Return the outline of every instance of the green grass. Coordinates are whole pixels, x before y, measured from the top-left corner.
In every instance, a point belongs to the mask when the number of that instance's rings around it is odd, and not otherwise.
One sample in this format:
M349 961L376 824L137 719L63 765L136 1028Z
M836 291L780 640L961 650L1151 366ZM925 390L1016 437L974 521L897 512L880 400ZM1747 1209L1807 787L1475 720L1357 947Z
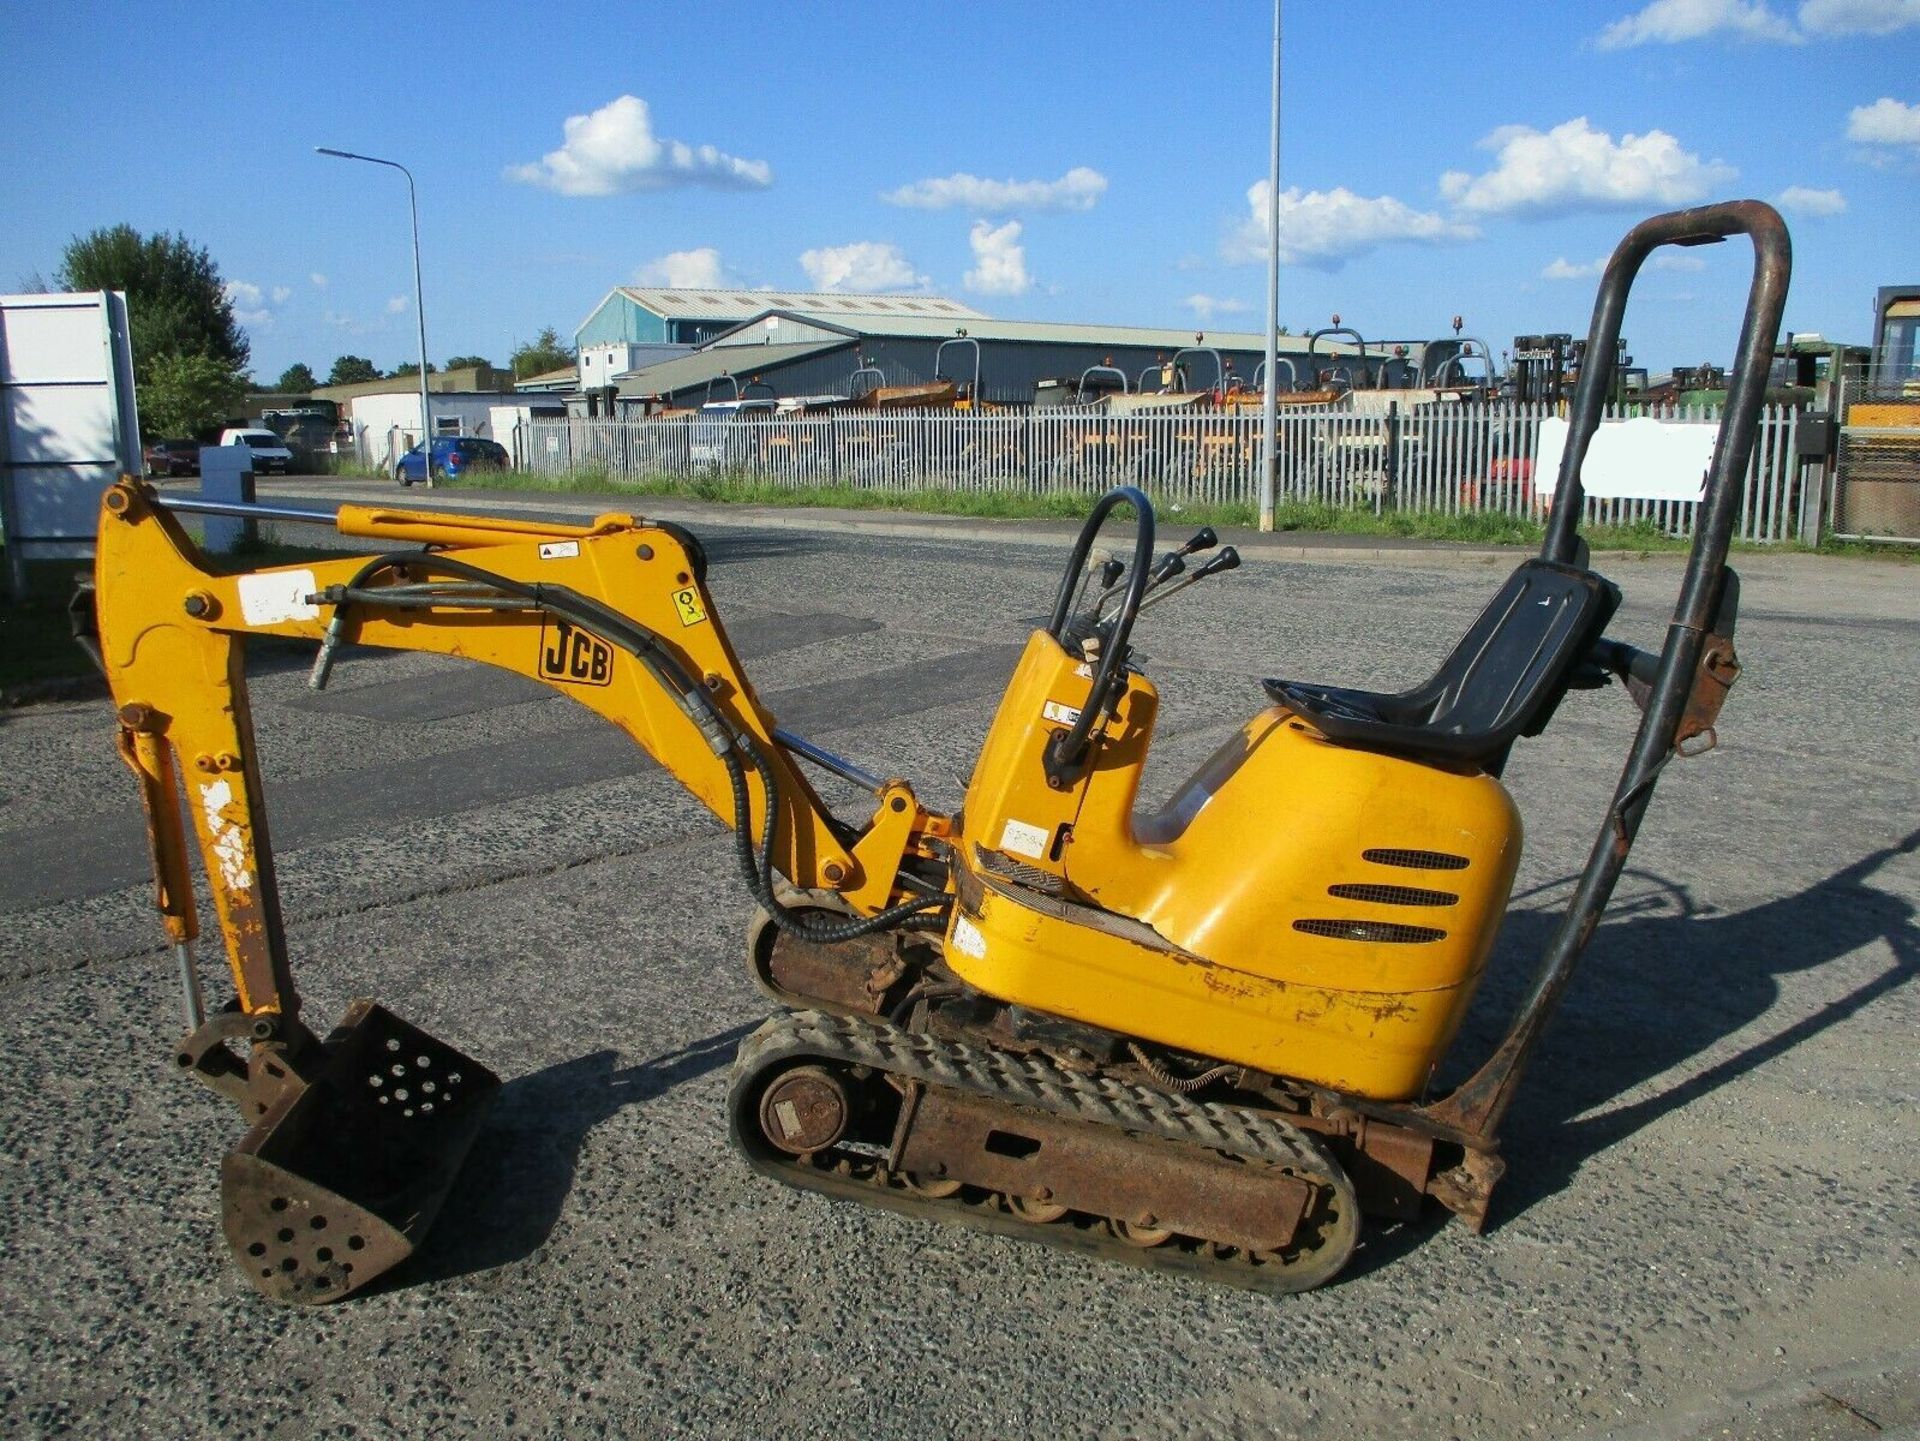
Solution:
M984 518L1077 520L1085 516L1094 497L1076 492L988 492L930 488L906 491L864 489L844 485L778 486L745 475L722 473L695 478L622 476L602 466L556 473L492 472L440 482L442 488L692 499L778 507L874 510ZM1455 544L1537 546L1544 535L1544 524L1529 517L1486 512L1459 513L1385 511L1303 502L1283 502L1276 507L1276 531L1390 537ZM1646 523L1590 526L1582 532L1594 552L1685 553L1691 542ZM1250 527L1257 521L1252 505L1173 502L1158 501L1161 517L1182 523ZM1813 549L1822 554L1866 557L1920 564L1920 547L1828 540ZM1809 551L1797 542L1753 543L1735 541L1733 550L1776 553Z
M878 490L828 484L800 488L775 485L746 476L723 474L700 478L624 477L598 467L559 473L490 472L441 483L443 488L664 497L781 507L874 510L984 518L1078 520L1086 515L1094 496L1064 491L1026 492L940 489ZM1370 510L1290 502L1276 508L1276 529L1406 537L1442 541L1525 544L1539 540L1541 527L1522 518L1489 514L1387 513L1376 517ZM1251 527L1258 517L1248 504L1161 501L1160 512L1185 523Z

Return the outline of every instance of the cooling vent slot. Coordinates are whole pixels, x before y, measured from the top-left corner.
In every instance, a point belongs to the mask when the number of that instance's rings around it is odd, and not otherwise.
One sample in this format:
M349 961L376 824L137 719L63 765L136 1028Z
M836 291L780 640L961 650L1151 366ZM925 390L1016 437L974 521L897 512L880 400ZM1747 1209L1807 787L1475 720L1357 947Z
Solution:
M1297 919L1291 924L1296 931L1330 939L1387 944L1421 944L1445 939L1447 933L1441 929L1378 921L1323 919Z
M1328 894L1337 898L1375 904L1428 907L1458 904L1459 896L1449 892L1412 887L1366 883L1346 883L1328 886Z
M1372 863L1411 869L1447 871L1465 869L1470 863L1468 858L1448 853L1415 849L1382 848L1363 850L1362 859Z

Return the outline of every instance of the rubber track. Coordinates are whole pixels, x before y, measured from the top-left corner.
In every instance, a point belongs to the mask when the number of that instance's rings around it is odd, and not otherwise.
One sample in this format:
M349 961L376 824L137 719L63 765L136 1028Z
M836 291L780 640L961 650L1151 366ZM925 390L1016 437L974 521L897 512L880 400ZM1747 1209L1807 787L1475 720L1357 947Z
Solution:
M746 1101L756 1077L786 1061L829 1059L1086 1122L1167 1139L1270 1164L1332 1190L1335 1212L1320 1249L1283 1261L1250 1264L1183 1250L1177 1241L1146 1249L1066 1224L1037 1225L954 1199L926 1198L740 1148L756 1170L784 1182L917 1215L929 1215L1017 1237L1089 1251L1130 1264L1202 1276L1237 1287L1280 1292L1307 1290L1333 1277L1346 1263L1359 1236L1360 1210L1350 1179L1314 1139L1279 1117L1259 1111L1198 1101L1112 1077L1066 1071L1041 1053L1017 1053L912 1031L874 1020L810 1010L777 1014L741 1043L732 1074L729 1106L736 1132L753 1122Z

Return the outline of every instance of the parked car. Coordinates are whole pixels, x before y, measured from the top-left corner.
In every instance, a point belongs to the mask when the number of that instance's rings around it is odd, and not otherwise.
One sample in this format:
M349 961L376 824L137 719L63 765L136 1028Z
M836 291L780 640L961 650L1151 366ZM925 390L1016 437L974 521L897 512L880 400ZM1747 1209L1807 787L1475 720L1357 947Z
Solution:
M288 473L293 469L293 455L283 438L272 430L261 428L231 428L223 431L220 444L224 446L243 446L252 452L252 464L256 474L273 472Z
M191 439L158 440L147 445L144 451L145 468L148 476L158 478L198 474L201 442Z
M511 469L511 459L505 447L482 437L440 437L432 443L432 478L458 478L470 472ZM423 481L427 476L421 447L416 444L395 463L394 480L404 486Z

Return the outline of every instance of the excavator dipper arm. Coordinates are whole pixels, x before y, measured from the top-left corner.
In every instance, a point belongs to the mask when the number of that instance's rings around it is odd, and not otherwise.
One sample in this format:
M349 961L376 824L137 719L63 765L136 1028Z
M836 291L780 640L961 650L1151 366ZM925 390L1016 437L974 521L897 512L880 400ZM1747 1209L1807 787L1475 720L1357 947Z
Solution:
M872 822L859 830L836 820L775 739L776 721L760 703L710 602L699 543L678 528L610 514L584 526L345 506L334 521L339 532L387 543L384 552L216 575L150 488L128 479L105 493L98 540L95 588L100 651L121 724L120 753L139 781L152 843L157 904L188 981L189 1034L176 1052L178 1067L238 1102L253 1128L224 1166L228 1240L257 1286L291 1300L334 1300L404 1257L440 1202L497 1081L481 1066L364 1000L324 1042L302 1024L280 912L244 663L245 638L268 635L320 642L313 683L322 684L341 643L447 654L492 665L548 684L614 723L736 832L735 851L750 891L787 926L827 941L900 925L946 904L945 896L902 880L903 864L935 855L947 819L929 814L901 780L881 783ZM198 931L180 784L188 824L198 845L231 967L235 1001L207 1019L186 949ZM315 1224L353 1224L358 1252L280 1242L290 1207ZM774 897L776 871L798 891L833 894L845 919L791 917ZM369 1098L417 1123L385 1140L366 1117L343 1119L343 1101L365 1108ZM461 1105L454 1105L445 1075L459 1075ZM385 1144L390 1164L365 1164Z

